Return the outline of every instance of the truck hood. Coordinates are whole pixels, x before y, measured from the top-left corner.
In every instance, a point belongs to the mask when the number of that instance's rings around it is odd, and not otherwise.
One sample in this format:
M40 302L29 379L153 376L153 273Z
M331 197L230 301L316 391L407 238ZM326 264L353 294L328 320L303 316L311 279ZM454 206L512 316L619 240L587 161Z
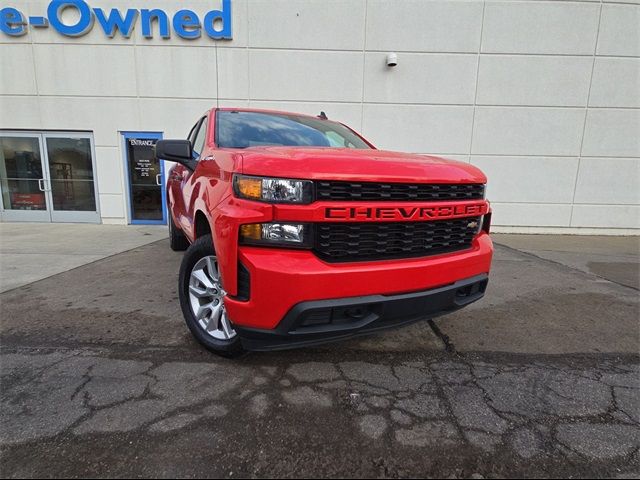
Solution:
M486 177L479 169L467 163L429 156L377 150L362 150L335 148L253 147L242 151L242 173L251 175L318 180L330 180L421 183L486 183Z

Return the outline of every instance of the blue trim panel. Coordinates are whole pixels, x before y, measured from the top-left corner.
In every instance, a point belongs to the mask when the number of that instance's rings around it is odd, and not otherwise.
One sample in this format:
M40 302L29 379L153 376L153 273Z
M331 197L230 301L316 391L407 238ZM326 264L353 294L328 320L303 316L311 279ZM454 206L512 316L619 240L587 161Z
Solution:
M133 213L131 193L131 178L129 168L128 149L125 148L124 157L125 168L127 177L128 187L128 207L130 224L135 225L167 225L167 205L165 191L166 187L165 182L165 162L160 160L161 187L160 185L161 192L163 220L134 220ZM120 132L125 142L125 147L127 139L154 140L159 140L163 139L163 132Z

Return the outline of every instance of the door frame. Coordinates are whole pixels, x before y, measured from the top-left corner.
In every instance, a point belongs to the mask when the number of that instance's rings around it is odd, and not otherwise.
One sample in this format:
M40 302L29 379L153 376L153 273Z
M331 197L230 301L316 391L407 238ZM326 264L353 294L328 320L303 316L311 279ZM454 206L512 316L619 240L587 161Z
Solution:
M4 222L26 222L47 223L51 223L51 214L50 216L51 207L47 193L41 190L44 195L46 210L17 210L5 209L3 195L0 195L0 220ZM33 138L37 139L40 152L40 156L42 175L46 180L47 174L43 137L41 133L37 133L28 131L23 131L1 130L0 136L23 138ZM2 185L0 185L0 191L2 191ZM38 178L38 183L42 180Z
M5 210L2 195L0 195L0 221L7 222L66 223L90 223L97 224L101 223L101 216L97 175L97 160L93 132L85 131L10 130L6 129L0 129L0 136L27 138L38 138L42 168L45 202L47 209L39 211L11 210ZM90 149L96 210L91 212L71 211L58 211L54 210L51 188L51 179L48 152L45 138L79 138L88 139L90 143Z
M127 203L127 216L128 224L135 225L167 225L167 203L166 194L165 161L159 160L161 184L159 187L161 191L162 212L163 216L162 220L134 220L133 215L133 210L131 188L131 173L129 169L128 149L127 140L132 138L146 140L159 140L163 139L163 132L143 132L121 131L121 144L123 155L122 154L124 168L125 188Z
M81 132L42 132L43 144L45 149L48 183L47 188L52 207L51 212L51 223L101 223L100 200L98 188L97 171L97 162L93 134ZM95 211L56 211L53 207L52 189L51 182L50 165L47 148L47 138L89 139L90 144L90 151L92 159L92 176L96 209Z

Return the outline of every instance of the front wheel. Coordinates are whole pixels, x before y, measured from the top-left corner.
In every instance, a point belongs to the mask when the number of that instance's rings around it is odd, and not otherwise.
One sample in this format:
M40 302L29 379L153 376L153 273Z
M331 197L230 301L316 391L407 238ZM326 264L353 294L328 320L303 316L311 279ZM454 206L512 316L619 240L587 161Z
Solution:
M205 235L198 239L187 249L182 262L179 278L179 295L182 311L187 325L194 337L209 350L217 354L228 357L238 356L244 351L239 337L235 331L227 314L224 304L226 293L223 288L211 235Z

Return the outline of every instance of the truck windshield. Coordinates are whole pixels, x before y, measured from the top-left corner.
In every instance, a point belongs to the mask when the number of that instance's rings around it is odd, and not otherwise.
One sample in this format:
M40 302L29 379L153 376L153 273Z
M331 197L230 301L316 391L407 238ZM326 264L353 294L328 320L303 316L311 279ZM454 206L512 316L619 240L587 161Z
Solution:
M369 145L349 129L338 123L312 117L295 115L237 111L218 111L216 117L216 144L222 148L246 148L258 146L286 146L370 149Z

